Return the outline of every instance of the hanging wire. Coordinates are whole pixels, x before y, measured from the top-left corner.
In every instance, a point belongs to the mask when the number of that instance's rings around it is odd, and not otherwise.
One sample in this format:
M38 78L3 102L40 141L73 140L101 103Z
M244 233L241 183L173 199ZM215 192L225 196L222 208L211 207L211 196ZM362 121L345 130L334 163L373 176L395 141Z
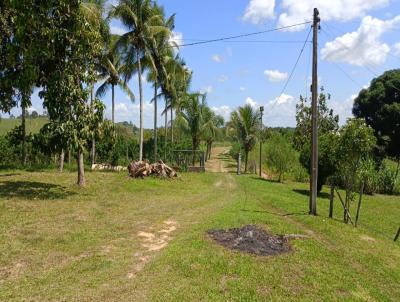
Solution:
M193 46L197 45L206 44L225 41L235 39L252 36L259 35L271 32L278 31L291 28L305 25L311 23L311 21L305 21L305 22L276 28L267 30L261 31L245 34L229 36L213 39L206 40L178 45L171 45L171 47L178 47L176 48L182 47Z
M310 27L310 29L308 33L306 38L297 58L293 67L291 71L290 75L286 81L276 101L275 101L270 109L270 112L275 107L278 102L278 99L285 93L286 89L294 74L299 62L302 55L306 46L309 41L310 36L312 29L312 27Z

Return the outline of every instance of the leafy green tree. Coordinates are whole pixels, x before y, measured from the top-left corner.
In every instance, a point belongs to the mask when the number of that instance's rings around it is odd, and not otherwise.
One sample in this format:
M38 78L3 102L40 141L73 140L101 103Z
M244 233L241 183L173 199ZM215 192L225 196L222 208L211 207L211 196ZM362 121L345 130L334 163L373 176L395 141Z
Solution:
M143 157L143 102L142 79L142 71L143 73L142 62L143 58L150 52L149 48L155 35L161 32L168 32L168 28L163 25L163 17L158 10L153 7L151 0L120 0L117 6L112 8L111 16L120 19L123 24L127 27L129 31L120 37L116 45L118 50L123 52L124 57L124 61L125 68L124 72L126 80L130 79L134 74L138 73L140 106L140 138L139 143L140 147L139 156L140 161ZM150 55L146 56L151 59Z
M279 182L282 182L285 173L289 171L294 164L296 160L296 153L292 146L291 142L286 137L279 133L274 133L270 139L267 142L265 146L265 161L267 165L273 172L278 173L278 178Z
M245 171L247 173L249 152L253 149L257 141L260 126L259 128L260 119L259 112L255 110L249 105L245 105L244 107L239 107L236 111L232 112L230 121L228 125L229 130L238 141L244 151L245 155Z
M319 150L318 167L318 183L317 190L320 192L328 177L334 174L336 170L336 157L334 153L336 142L337 144L337 134L339 127L339 116L334 114L333 110L327 107L327 102L330 98L330 94L325 94L323 89L322 89L318 99L318 123L319 121L318 132L319 137L318 146ZM294 135L293 141L295 149L300 152L300 162L307 171L310 172L311 146L311 136L312 132L311 123L311 107L308 102L308 100L300 96L300 100L296 107L296 119L297 123Z
M95 68L101 53L102 45L101 27L103 22L98 18L89 18L85 12L81 2L76 0L72 1L63 0L56 3L50 1L42 2L41 11L46 18L41 19L41 32L37 37L38 41L47 43L41 49L40 65L41 73L40 84L43 88L39 95L44 99L44 103L49 115L51 127L60 136L59 146L71 146L77 153L78 175L78 186L85 186L83 155L89 143L101 128L103 117L104 105L97 99L88 104L89 88L95 79Z
M362 175L363 165L363 161L366 161L372 154L372 152L376 144L376 140L373 129L367 125L363 119L349 119L345 125L340 130L339 140L337 146L337 161L338 169L336 173L337 177L344 186L346 190L346 194L345 205L348 210L350 207L350 203L354 198L354 193L357 191L360 184L360 176ZM347 223L349 219L349 213L345 210L344 219Z
M372 80L370 87L362 90L354 102L353 113L356 117L365 119L366 123L374 129L378 145L387 155L397 159L397 176L400 165L400 79L400 69L394 69L386 72L382 75Z

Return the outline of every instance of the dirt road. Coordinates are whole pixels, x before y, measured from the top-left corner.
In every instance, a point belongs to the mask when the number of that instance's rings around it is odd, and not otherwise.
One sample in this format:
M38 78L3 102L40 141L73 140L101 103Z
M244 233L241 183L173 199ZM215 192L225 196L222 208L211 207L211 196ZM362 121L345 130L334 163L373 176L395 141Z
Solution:
M213 149L212 147L211 159L208 160L205 165L206 172L225 173L234 172L236 168L236 165L228 153L230 148L228 147L214 147Z

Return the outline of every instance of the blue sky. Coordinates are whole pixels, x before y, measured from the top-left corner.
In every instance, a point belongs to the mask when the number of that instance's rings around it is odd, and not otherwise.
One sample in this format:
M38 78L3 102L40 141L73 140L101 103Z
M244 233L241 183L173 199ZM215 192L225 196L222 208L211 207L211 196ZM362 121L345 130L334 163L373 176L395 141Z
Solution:
M260 31L300 23L306 20L311 20L313 7L319 7L322 21L319 39L319 81L332 96L330 105L340 116L342 124L351 115L352 101L362 87L368 85L372 78L388 69L398 68L400 64L400 6L397 0L217 0L159 0L159 4L165 7L167 14L176 13L176 26L174 34L179 43L189 43L195 40L211 39ZM248 103L256 107L265 106L265 114L264 123L269 126L295 126L295 106L299 95L310 95L309 90L311 71L311 43L307 43L293 77L281 95L282 90L299 54L311 26L307 25L285 30L229 41L186 47L179 49L189 68L194 72L191 90L207 92L209 105L218 113L228 118L230 112L238 106ZM116 121L131 121L137 125L139 120L138 103L132 104L120 90L116 92ZM152 127L153 119L153 106L148 103L152 95L151 85L145 82L145 127ZM125 29L118 21L113 20L111 26L113 33L123 33ZM41 101L34 94L32 110L42 111ZM107 116L110 117L110 93L103 98L107 108ZM137 80L133 79L129 84L138 98Z

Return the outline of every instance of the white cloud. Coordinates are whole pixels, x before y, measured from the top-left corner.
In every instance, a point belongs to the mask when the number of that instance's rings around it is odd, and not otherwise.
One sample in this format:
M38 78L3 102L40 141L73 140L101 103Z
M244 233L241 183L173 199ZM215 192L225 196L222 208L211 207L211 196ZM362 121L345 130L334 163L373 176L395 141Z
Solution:
M243 21L248 21L254 24L260 24L264 23L269 20L274 18L275 0L250 0L250 1L243 16Z
M230 115L232 111L232 109L228 106L227 106L223 105L225 106L215 107L211 107L211 109L216 113L214 114L221 115L224 119L226 121L228 121L230 119Z
M212 56L211 59L216 62L219 63L223 62L222 61L222 57L220 55L216 54Z
M115 35L122 35L126 33L127 31L127 30L121 27L117 26L110 26L110 32Z
M229 80L229 77L225 75L221 75L218 79L219 82L222 83L223 83Z
M200 93L205 94L203 93L211 94L213 91L213 86L209 85L211 86L203 87L205 88L200 89Z
M295 116L296 112L296 101L294 97L286 94L282 94L282 95L274 99L269 101L265 106L265 117L264 121L265 121L267 125L275 127L276 126L289 126L294 127L296 124Z
M257 102L252 99L251 97L247 97L245 101L246 106L247 105L250 105L251 107L256 108L257 106Z
M179 46L184 44L183 41L183 34L181 32L177 32L173 31L171 34L169 41L170 45L175 46L173 47Z
M269 81L272 82L279 82L284 81L288 78L288 74L283 72L281 72L277 70L265 70L264 73L268 78Z
M280 26L286 26L311 20L314 8L318 6L321 18L324 22L333 20L340 21L347 21L362 17L369 11L382 7L388 4L390 0L327 0L323 1L319 0L283 0L281 5L283 13L280 14L278 22ZM290 28L289 30L295 31L304 29L304 26Z
M343 101L341 101L333 100L329 101L328 106L333 109L334 113L339 115L339 121L341 125L345 124L348 118L349 118L353 117L352 110L354 102L354 99L359 95L355 94L354 94L349 97Z
M400 25L400 16L385 21L368 16L363 18L360 26L357 31L349 33L337 38L333 41L327 42L321 52L323 59L336 62L344 62L358 66L373 65L379 65L385 62L387 55L390 51L390 47L386 44L380 41L380 37L386 32Z
M394 54L398 56L400 56L400 41L398 44L397 42L394 46Z

